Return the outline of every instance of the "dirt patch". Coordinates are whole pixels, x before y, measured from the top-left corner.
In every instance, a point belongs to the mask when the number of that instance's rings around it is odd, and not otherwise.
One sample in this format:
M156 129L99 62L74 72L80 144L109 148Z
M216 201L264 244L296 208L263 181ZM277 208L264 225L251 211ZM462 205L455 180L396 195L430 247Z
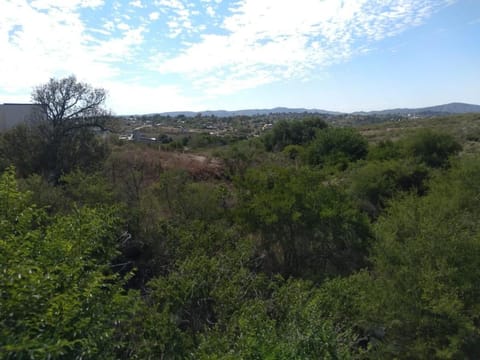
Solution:
M199 180L218 179L224 177L224 163L219 159L200 154L196 154L180 152L166 151L150 147L146 147L133 145L129 145L115 148L110 158L110 162L113 167L122 171L127 171L134 170L142 173L142 177L149 183L157 181L161 173L167 170L184 170L190 174L194 179Z
M224 170L223 164L220 159L208 157L203 155L196 154L182 153L162 152L161 156L163 165L164 165L165 169L181 169L187 171L193 178L200 180L205 180L211 178L222 178Z

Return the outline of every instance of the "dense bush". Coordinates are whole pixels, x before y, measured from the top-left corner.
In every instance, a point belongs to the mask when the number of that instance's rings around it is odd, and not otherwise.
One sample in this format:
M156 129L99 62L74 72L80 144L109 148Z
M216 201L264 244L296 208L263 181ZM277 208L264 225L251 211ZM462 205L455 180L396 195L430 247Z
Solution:
M115 353L122 350L122 335L120 329L130 316L136 299L133 293L127 293L122 287L124 281L112 271L110 263L118 254L116 236L118 221L111 210L78 209L74 214L49 219L43 211L31 205L28 193L19 192L12 170L8 170L0 179L0 352L4 358L115 358Z
M309 164L314 166L319 165L331 165L342 168L346 168L348 162L364 159L367 155L368 151L368 143L361 135L352 129L346 128L329 128L318 131L314 140L307 146L306 157Z
M351 187L350 189L352 193L360 202L363 209L373 218L377 217L387 205L390 200L400 192L413 192L419 195L425 194L426 188L426 181L428 178L428 171L424 165L417 164L412 161L392 160L388 161L370 161L353 170L350 176Z
M403 144L406 154L414 158L419 162L431 167L442 167L447 165L449 157L457 153L462 150L462 145L449 134L436 132L428 129L424 129L417 132L403 140Z
M260 233L262 241L262 248L273 271L282 273L287 276L294 275L318 280L330 276L348 273L362 266L368 244L369 236L368 226L364 217L353 205L352 201L340 188L322 183L324 179L320 172L306 168L297 169L289 168L270 167L262 169L248 171L245 177L239 182L240 194L240 203L238 209L239 218L250 229Z
M0 358L167 359L293 359L480 358L479 277L480 228L479 224L480 164L478 157L455 156L462 148L452 136L427 130L417 131L394 141L385 140L371 146L355 129L328 128L320 117L302 121L278 121L271 133L216 149L213 156L185 151L182 139L176 143L183 152L168 151L150 145L117 143L105 163L103 154L90 165L72 155L89 145L88 135L72 153L61 155L70 165L63 167L64 173L53 181L34 147L38 140L28 128L19 128L0 137L0 166L6 170L0 179ZM202 147L214 146L218 139L200 134L188 140ZM16 154L9 146L20 147L23 142L28 145ZM16 171L7 165L18 164Z
M264 141L267 151L282 151L287 145L304 145L311 141L315 138L317 130L326 128L327 126L323 119L314 117L303 121L297 120L282 120L276 123L270 133L264 137Z

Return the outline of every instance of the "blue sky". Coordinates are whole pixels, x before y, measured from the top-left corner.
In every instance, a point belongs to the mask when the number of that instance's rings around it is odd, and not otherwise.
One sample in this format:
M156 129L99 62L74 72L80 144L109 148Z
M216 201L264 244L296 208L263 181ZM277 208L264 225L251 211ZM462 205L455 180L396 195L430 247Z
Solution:
M313 108L341 111L374 110L399 107L419 107L457 101L480 104L480 0L194 0L133 0L119 1L97 0L0 0L0 102L29 102L32 87L45 82L50 78L75 74L79 80L107 89L109 95L108 106L115 114L136 114L182 110L200 111L224 109L269 108L279 106Z

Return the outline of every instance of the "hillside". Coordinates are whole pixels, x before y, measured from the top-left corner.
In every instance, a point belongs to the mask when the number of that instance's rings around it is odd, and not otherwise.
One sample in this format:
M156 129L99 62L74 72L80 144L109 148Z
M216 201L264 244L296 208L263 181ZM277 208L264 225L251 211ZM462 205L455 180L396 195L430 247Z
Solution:
M382 116L293 114L286 116L208 118L129 119L131 127L154 134L162 141L136 142L84 132L63 142L60 179L51 181L49 157L31 156L50 147L32 129L16 128L0 135L0 239L0 281L0 309L0 351L13 358L219 359L387 359L480 358L478 307L480 268L480 114L455 114L431 118L383 117L383 123L360 125L357 118L374 119ZM262 118L276 119L264 127ZM232 128L220 132L225 122Z
M455 114L476 113L480 112L480 105L469 104L463 103L456 102L452 103L420 108L404 108L390 109L378 111L360 112L356 112L353 114L366 115L371 115L375 114L380 115L401 114L406 115L408 114L413 115L432 115L451 114Z
M244 116L248 116L291 113L296 114L307 113L316 114L339 115L343 114L362 115L409 115L428 116L446 114L454 114L475 113L480 112L480 105L470 104L458 102L420 108L404 108L388 109L376 111L360 111L349 113L328 110L318 109L297 108L279 107L267 109L246 109L230 111L224 110L209 110L200 112L186 111L163 112L156 114L150 114L148 115L177 116L193 117L198 115L207 116L225 117Z

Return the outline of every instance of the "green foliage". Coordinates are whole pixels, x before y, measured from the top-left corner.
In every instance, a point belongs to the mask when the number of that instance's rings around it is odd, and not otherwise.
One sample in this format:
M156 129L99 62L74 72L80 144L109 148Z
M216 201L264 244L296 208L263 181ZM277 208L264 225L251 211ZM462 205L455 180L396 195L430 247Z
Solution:
M426 181L429 174L425 166L408 161L394 160L388 161L370 161L353 170L350 176L351 188L352 194L359 199L361 206L372 218L376 218L386 206L393 197L400 192L414 192L418 194L423 194L426 190Z
M63 79L52 79L47 83L33 89L32 98L42 111L34 114L28 125L21 125L1 135L0 140L0 171L10 165L15 166L19 174L24 177L34 174L41 174L51 182L56 183L62 175L70 172L78 168L84 170L97 170L110 151L106 142L99 139L92 129L97 128L103 129L109 117L103 107L106 96L105 90L92 88L89 84L78 82L74 75Z
M225 236L231 232L235 233L235 226L228 220L229 212L228 205L231 201L229 191L225 185L208 182L195 182L186 171L178 170L167 170L159 173L157 181L148 185L147 181L138 183L138 199L131 202L126 210L128 229L131 239L124 250L125 261L131 261L137 269L134 279L129 284L141 287L150 279L169 272L175 261L185 258L193 252L202 253L204 247L211 249L210 254L215 255L216 251L224 247ZM144 174L148 176L149 170Z
M263 248L272 268L286 275L298 275L315 279L320 279L326 276L348 273L362 265L369 237L369 228L366 220L354 206L350 198L341 190L335 186L321 184L324 179L320 172L306 168L295 169L289 168L269 167L263 169L247 171L244 179L239 182L240 194L239 217L251 230L258 231L261 236Z
M156 137L158 142L159 141L162 144L168 144L172 142L173 141L172 137L166 134L162 133L163 134L160 134Z
M297 145L289 145L284 148L282 152L288 161L292 161L294 165L298 168L298 166L303 165L305 157L305 149L303 146Z
M152 315L159 325L154 332L141 336L149 341L149 336L154 336L156 347L150 349L149 357L184 358L191 354L194 359L239 359L348 358L349 335L345 332L337 333L327 318L322 316L320 311L321 305L317 300L314 289L311 284L298 281L284 282L281 278L269 279L262 275L256 274L249 269L254 254L251 241L240 241L235 248L222 252L215 257L196 255L179 262L175 270L166 277L158 278L150 282L149 301Z
M40 208L44 209L50 214L65 213L71 211L76 207L87 206L93 207L100 206L112 206L116 204L116 196L113 187L101 173L89 173L78 169L59 178L59 184L53 184L49 182L42 176L35 174L29 176L23 179L19 179L19 185L21 189L30 192L31 202Z
M15 171L10 168L0 177L0 358L248 359L291 359L480 358L479 226L480 160L476 157L453 158L461 150L454 137L429 130L411 131L409 136L394 142L386 141L367 147L366 140L352 129L328 128L320 117L302 121L278 121L270 133L217 150L219 171L212 176L195 175L195 155L165 152L145 145L127 143L114 148L106 164L102 162L106 148L85 129L76 129L55 146L63 153L50 164L45 154L54 149L43 147L49 142L33 129L20 127L0 136L0 168L17 163L16 174L26 178L15 180ZM199 134L180 137L167 146L185 148L223 145L225 139ZM245 130L248 125L259 130L262 124L239 117L232 126ZM389 134L398 139L397 131L406 125L399 121L389 126ZM51 172L56 161L63 175ZM128 288L141 289L142 298L134 291ZM365 134L373 137L379 128Z
M480 274L480 227L477 220L479 215L480 168L478 158L463 160L449 172L433 181L428 195L421 198L410 195L392 203L386 215L381 217L377 226L378 239L373 250L373 275L369 293L371 297L367 317L370 322L384 324L387 343L378 350L380 357L423 358L478 358L480 354L480 333L478 325L480 310L478 303L480 290L477 285Z
M44 209L49 214L53 214L60 213L71 207L71 202L65 198L65 194L62 188L54 185L40 175L36 174L33 174L25 178L21 178L17 181L21 190L30 194L31 203L35 205L36 207Z
M10 130L0 136L0 170L10 165L15 166L20 176L25 177L34 174L44 175L50 181L57 182L61 175L77 169L92 171L97 169L110 152L107 142L100 140L89 128L79 129L54 139L48 138L40 126L34 124L27 126L21 125Z
M41 161L40 157L42 145L41 138L38 133L34 131L26 125L19 125L0 135L0 171L4 170L9 166L15 166L16 170L20 176L27 176L30 174L38 172L41 170Z
M171 170L163 173L157 183L151 187L147 197L153 196L159 201L159 205L163 208L160 212L167 217L173 217L178 220L183 222L196 219L206 221L212 221L221 217L226 208L227 188L223 185L218 185L206 182L193 182L185 171L177 170Z
M106 178L99 173L87 173L78 169L65 175L60 178L60 183L66 197L79 206L99 206L114 205L115 199L114 190L112 184L107 181Z
M225 138L218 136L213 135L206 133L193 134L187 145L192 148L203 148L217 146L222 146L227 144L227 140Z
M252 256L252 242L248 241L238 241L233 247L225 246L217 250L214 257L205 247L206 252L200 251L201 245L194 249L195 241L190 242L191 254L183 253L184 258L178 260L172 270L167 276L154 279L149 283L148 301L151 315L146 317L159 322L162 326L144 329L147 333L141 336L149 342L153 341L156 346L152 348L149 356L156 358L184 358L194 351L201 341L202 333L206 332L215 325L220 326L229 320L234 311L246 300L263 292L266 287L265 279L250 272L247 267Z
M321 305L317 300L316 291L310 284L297 280L292 280L285 282L277 279L272 287L270 296L266 298L258 298L243 302L232 315L226 325L213 328L200 346L197 357L201 359L301 359L349 359L349 334L337 332L327 318L322 316L320 311Z
M258 138L240 141L232 145L219 154L223 160L225 164L226 175L232 177L236 175L241 175L250 167L260 164L265 152L264 145Z
M41 165L44 172L49 171L57 176L65 174L78 169L86 171L94 171L99 169L104 160L108 157L110 150L108 143L100 138L89 128L81 128L57 140L58 144L54 146L44 138L45 142L42 145L42 154Z
M304 147L299 145L288 145L283 149L283 153L287 155L290 159L294 160L298 158L303 156L304 151Z
M303 145L313 140L317 130L326 128L327 126L323 119L314 117L301 121L297 121L293 120L289 121L285 120L281 120L275 123L271 132L264 137L265 148L269 151L282 151L287 145Z
M402 157L402 151L401 147L398 142L394 142L390 140L383 140L378 143L369 147L367 159L375 161L381 161L394 159L398 159Z
M30 205L29 194L18 191L12 168L0 177L0 309L0 352L7 358L113 358L123 345L117 329L130 317L129 309L135 298L125 293L122 287L122 282L111 270L109 263L117 254L115 240L116 218L113 212L108 210L78 209L76 213L68 216L58 216L51 222L43 211Z
M306 153L306 157L309 164L315 166L320 165L324 166L331 165L338 167L342 169L346 168L349 162L356 161L365 158L368 152L368 145L366 140L357 132L349 128L329 128L318 131L314 140L308 145Z
M428 129L424 129L416 132L412 135L402 140L405 151L407 155L412 157L419 162L431 167L443 167L447 165L449 157L456 154L462 150L461 144L451 135L444 133L436 132Z

